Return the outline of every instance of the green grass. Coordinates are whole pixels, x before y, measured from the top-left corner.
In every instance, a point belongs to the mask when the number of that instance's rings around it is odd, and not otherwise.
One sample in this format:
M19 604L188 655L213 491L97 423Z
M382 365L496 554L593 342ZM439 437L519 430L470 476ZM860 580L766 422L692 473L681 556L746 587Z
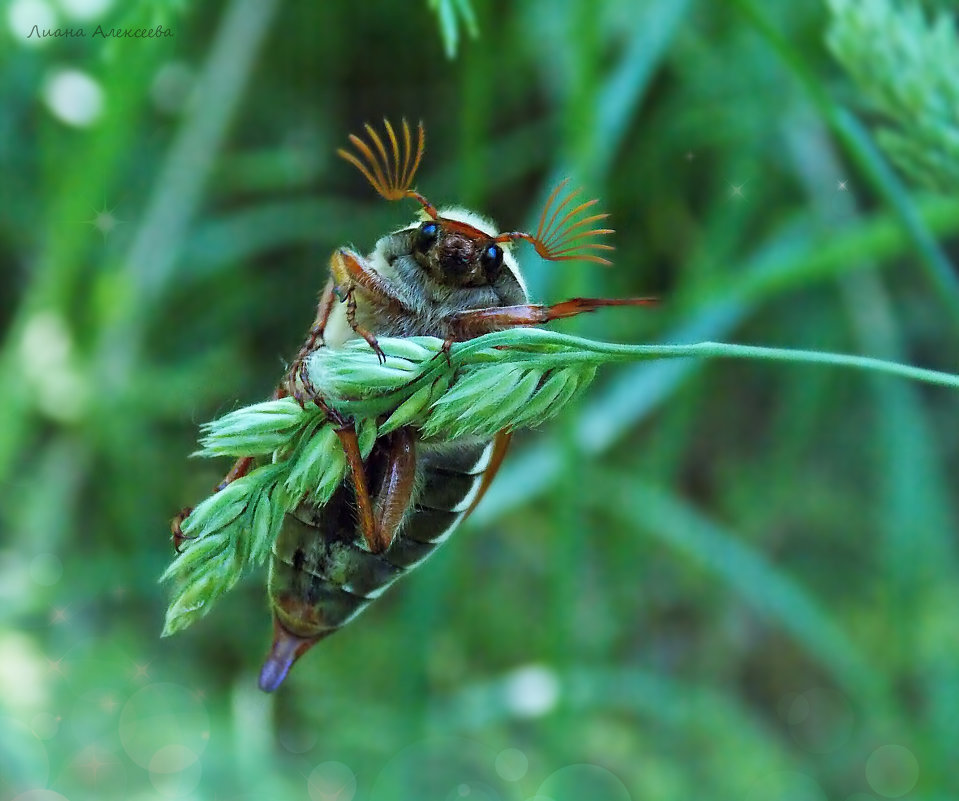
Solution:
M660 295L658 309L610 309L556 328L591 340L656 345L710 341L857 355L959 373L958 201L928 192L929 166L949 157L951 115L897 116L889 97L934 98L944 76L882 57L864 75L862 53L896 54L893 30L870 28L868 42L837 3L586 2L293 4L249 0L193 5L157 1L115 6L84 27L167 23L177 35L165 40L48 39L33 47L0 19L0 170L0 801L43 787L75 800L320 798L342 787L341 799L683 799L953 799L958 793L959 706L956 393L851 370L739 360L667 360L605 366L587 392L553 421L518 435L498 480L466 528L352 625L309 653L275 697L256 690L256 674L271 637L262 571L246 577L201 621L173 639L159 639L169 592L156 581L171 559L168 518L207 495L228 465L192 459L199 423L267 398L309 326L332 248L349 243L364 251L413 211L380 201L333 152L367 119L424 119L428 149L417 187L436 203L474 206L510 229L531 225L555 180L570 174L613 214L615 267L546 262L520 253L534 297ZM90 74L104 91L103 115L88 129L63 125L43 101L46 80L65 66ZM197 94L176 113L157 107L157 92L177 94L175 61ZM86 222L106 208L121 222L106 236Z

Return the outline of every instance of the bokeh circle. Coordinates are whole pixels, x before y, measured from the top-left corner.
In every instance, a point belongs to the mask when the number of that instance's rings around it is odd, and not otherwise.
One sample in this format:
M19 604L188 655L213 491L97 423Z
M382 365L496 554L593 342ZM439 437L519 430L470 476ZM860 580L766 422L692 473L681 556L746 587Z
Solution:
M309 797L313 801L350 801L354 798L357 788L357 781L354 773L348 766L343 763L335 761L326 761L316 766L310 774L307 781Z
M304 754L315 748L317 741L317 733L314 727L299 725L293 725L282 728L277 734L277 740L284 749L293 754Z
M890 744L878 747L867 759L865 769L866 778L869 785L874 792L886 798L898 798L910 792L919 780L919 763L912 751L901 745Z
M786 711L784 716L787 723L791 726L799 725L806 721L810 712L809 702L804 693L791 694L791 699L785 706Z
M612 772L598 765L584 764L576 764L559 769L546 778L539 788L537 794L556 801L583 801L587 799L602 799L602 801L632 801L632 797L623 782Z
M749 793L746 797L746 801L827 801L826 795L816 781L808 775L794 771L776 771L762 777L754 783Z
M154 683L144 687L132 695L121 711L118 725L121 744L128 755L138 765L149 770L155 755L171 746L178 746L186 750L165 752L183 756L187 751L199 757L208 743L210 722L209 714L201 700L186 687L172 683Z
M161 747L153 754L148 765L150 780L156 791L167 798L176 798L189 794L199 785L202 774L202 768L198 753L192 751L183 745L173 744Z
M855 717L852 704L842 693L831 689L815 688L796 696L789 708L786 721L790 724L790 732L796 743L811 753L822 754L834 752L848 743L855 725Z
M522 717L536 717L548 714L556 705L560 695L560 684L554 670L540 665L530 665L515 670L507 677L505 685L505 702L513 714Z
M498 792L488 785L480 783L462 783L447 794L443 801L502 801L502 798Z
M402 750L388 762L377 778L368 797L369 801L407 801L411 799L435 799L439 800L465 798L457 794L462 786L469 788L482 788L485 795L472 797L488 801L500 801L500 796L492 788L499 782L493 768L496 753L481 744L464 738L450 736L432 738L414 743Z
M518 781L526 775L529 766L529 762L528 758L524 752L515 748L508 748L501 751L496 757L494 765L496 772L502 779L512 782Z
M108 739L96 739L90 738L72 754L68 758L55 780L56 785L63 788L69 788L71 793L83 798L108 799L118 799L127 798L129 764L122 754L118 752L115 742Z
M45 789L30 790L14 797L11 801L70 801L66 797L54 791Z

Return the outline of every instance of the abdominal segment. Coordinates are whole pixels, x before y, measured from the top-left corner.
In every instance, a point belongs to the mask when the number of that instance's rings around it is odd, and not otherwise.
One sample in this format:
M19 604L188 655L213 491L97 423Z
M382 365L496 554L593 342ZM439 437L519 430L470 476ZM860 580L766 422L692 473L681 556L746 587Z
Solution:
M355 618L398 577L427 558L452 532L474 497L488 463L488 442L472 441L439 446L417 442L417 487L412 504L389 548L378 555L369 552L357 522L353 484L348 476L325 505L318 506L305 499L287 518L273 547L269 581L269 596L274 615L274 643L260 676L260 688L270 692L282 683L294 661L313 645ZM386 455L375 448L365 465L370 488L377 488L382 483Z

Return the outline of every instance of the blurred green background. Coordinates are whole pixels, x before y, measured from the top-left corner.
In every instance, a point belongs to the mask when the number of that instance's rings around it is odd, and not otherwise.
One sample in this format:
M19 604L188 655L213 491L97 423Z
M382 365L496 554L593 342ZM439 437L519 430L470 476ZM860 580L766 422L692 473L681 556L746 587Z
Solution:
M959 359L959 292L953 264L958 227L955 18L931 31L932 13L953 13L954 3L579 0L383 2L4 0L0 33L0 800L211 799L599 801L956 799L959 795L959 566L956 555L957 395L834 369L737 362L667 362L605 369L584 399L558 422L517 436L512 457L470 524L357 622L310 653L275 697L256 690L256 675L271 636L262 573L248 577L192 630L160 640L167 591L156 582L171 557L168 518L207 493L229 464L188 461L200 422L268 396L310 324L331 249L351 242L362 250L412 216L414 204L385 204L333 151L367 119L424 119L428 152L417 184L435 203L473 206L510 228L533 225L550 186L567 174L603 200L617 230L615 268L541 262L531 250L521 255L534 297L661 295L657 310L615 309L570 322L563 330L619 342L719 340L864 353L956 372ZM175 35L157 39L92 39L96 27L164 25ZM87 37L28 38L32 28L83 27Z

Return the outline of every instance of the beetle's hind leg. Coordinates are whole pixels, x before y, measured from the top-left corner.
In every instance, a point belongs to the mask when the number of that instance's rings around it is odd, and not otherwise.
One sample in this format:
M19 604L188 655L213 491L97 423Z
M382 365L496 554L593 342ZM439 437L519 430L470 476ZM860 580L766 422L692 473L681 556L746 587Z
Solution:
M346 418L334 409L328 406L312 385L305 373L301 371L298 381L303 387L304 397L318 406L334 426L334 431L339 439L351 473L357 509L358 521L369 550L374 553L379 553L386 549L392 541L394 531L390 530L390 526L378 522L379 515L375 511L365 467L360 450L354 420ZM413 483L412 479L413 471L409 470L410 477L407 483L411 495ZM391 458L391 465L387 471L388 477L394 470ZM400 520L395 520L397 526Z
M359 527L371 553L381 553L389 547L398 531L412 498L416 466L415 437L409 428L401 428L386 437L388 448L386 469L375 500L371 496L367 475L360 451L354 423L350 422L336 430L350 468L355 494Z

